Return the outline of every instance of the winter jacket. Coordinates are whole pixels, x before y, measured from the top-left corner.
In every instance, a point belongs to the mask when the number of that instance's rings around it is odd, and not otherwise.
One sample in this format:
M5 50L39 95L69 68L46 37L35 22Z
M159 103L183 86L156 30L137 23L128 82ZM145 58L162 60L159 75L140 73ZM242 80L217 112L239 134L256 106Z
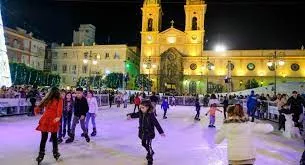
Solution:
M142 111L138 111L140 112L134 113L133 118L139 118L139 128L138 137L141 139L154 139L155 135L155 128L158 130L159 134L163 134L164 132L158 121L155 116L154 113L142 113Z
M269 133L273 131L273 129L272 125L268 124L257 124L250 122L249 123L247 118L244 118L240 119L231 117L226 120L220 130L217 132L215 141L218 145L219 144L225 139L227 139L228 147L228 159L234 161L255 159L256 152L255 145L252 138L254 133Z
M169 105L167 101L163 100L163 101L161 105L161 110L163 108L165 110L169 109Z
M96 113L98 109L98 105L97 101L95 97L91 97L93 98L87 99L89 108L89 111L87 112L92 113Z
M72 115L74 107L74 101L71 99L70 101L64 100L63 112L63 116L66 117L70 115L71 114Z
M251 110L251 112L256 108L257 104L257 99L255 95L253 94L252 94L248 97L247 104L247 108L250 113Z
M138 97L137 96L134 100L134 104L136 105L140 105L141 101L142 100Z
M80 98L82 99L75 98L74 111L74 115L78 117L85 116L86 116L86 115L89 110L89 108L87 100L85 97Z
M157 103L159 99L158 98L157 96L153 95L151 96L150 97L151 102Z
M297 115L301 114L303 111L303 106L305 106L305 102L303 97L299 96L296 97L298 98L291 97L288 99L287 104L288 105L290 105L290 108L291 112Z
M63 105L63 101L62 99L56 100L54 99L48 103L45 108L45 112L44 113L39 121L39 126L35 129L42 132L49 132L53 133L58 132L60 124L60 122L54 122L55 118L61 118L62 116ZM40 108L38 106L35 110L36 114L38 112Z

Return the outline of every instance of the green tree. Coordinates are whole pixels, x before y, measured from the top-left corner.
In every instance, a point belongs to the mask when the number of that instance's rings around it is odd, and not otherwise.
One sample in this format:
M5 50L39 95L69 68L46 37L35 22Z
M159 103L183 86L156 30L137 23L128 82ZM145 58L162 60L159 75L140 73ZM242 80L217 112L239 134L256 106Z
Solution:
M259 82L255 79L250 79L252 80L248 80L245 85L245 88L248 89L258 88L259 86Z
M139 88L140 89L148 90L149 89L152 87L152 79L151 81L148 77L148 75L144 74L140 74L136 76L135 82L135 86Z
M80 77L77 83L77 86L81 86L83 87L87 86L87 83L89 79L89 82L90 86L95 88L99 88L105 85L105 81L104 77L100 76L93 76L89 77Z
M26 64L14 63L10 63L9 65L10 67L11 77L13 85L36 84L39 86L58 86L60 83L60 76L47 72L42 72L44 71L34 69L25 65Z
M106 76L105 85L109 88L116 89L120 87L123 87L123 74L121 73L111 73Z

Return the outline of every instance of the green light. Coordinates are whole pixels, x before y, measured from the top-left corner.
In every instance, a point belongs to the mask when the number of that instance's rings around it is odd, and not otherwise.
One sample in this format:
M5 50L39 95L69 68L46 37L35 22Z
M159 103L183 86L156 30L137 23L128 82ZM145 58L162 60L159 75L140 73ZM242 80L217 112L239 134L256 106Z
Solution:
M129 68L130 66L130 64L126 64L126 67Z

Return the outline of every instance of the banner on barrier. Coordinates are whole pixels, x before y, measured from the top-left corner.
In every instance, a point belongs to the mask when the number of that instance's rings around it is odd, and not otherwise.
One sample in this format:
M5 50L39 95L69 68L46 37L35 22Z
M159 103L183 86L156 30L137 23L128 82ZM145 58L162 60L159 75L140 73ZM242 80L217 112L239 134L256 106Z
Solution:
M26 106L30 106L30 102L25 99L21 98L23 99L10 99L2 98L4 99L0 99L0 107L2 108L7 107L11 107Z

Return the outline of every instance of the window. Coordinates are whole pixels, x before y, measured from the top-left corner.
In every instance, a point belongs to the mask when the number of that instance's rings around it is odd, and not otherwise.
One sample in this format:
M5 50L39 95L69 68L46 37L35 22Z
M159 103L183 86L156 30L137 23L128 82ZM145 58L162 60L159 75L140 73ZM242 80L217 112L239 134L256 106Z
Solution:
M83 66L82 69L82 73L85 74L87 73L87 66Z
M114 58L115 59L120 59L120 57L118 53L115 53Z
M193 17L192 20L192 30L198 30L197 23L197 17Z
M13 47L15 48L19 48L19 41L16 39L14 39L13 42Z
M72 74L76 74L77 67L78 66L74 65L72 67Z
M67 65L63 65L62 67L62 71L63 73L67 73Z
M153 31L153 20L154 19L150 18L148 20L148 26L147 31Z
M109 58L109 53L106 53L105 55L105 59Z
M127 60L130 60L130 57L127 57Z
M66 53L63 53L63 58L67 58L68 57L68 53L64 52Z
M72 78L73 82L77 82L77 78L75 77Z
M57 64L53 64L52 67L52 71L57 71Z
M37 68L40 68L40 63L38 62L37 64Z

